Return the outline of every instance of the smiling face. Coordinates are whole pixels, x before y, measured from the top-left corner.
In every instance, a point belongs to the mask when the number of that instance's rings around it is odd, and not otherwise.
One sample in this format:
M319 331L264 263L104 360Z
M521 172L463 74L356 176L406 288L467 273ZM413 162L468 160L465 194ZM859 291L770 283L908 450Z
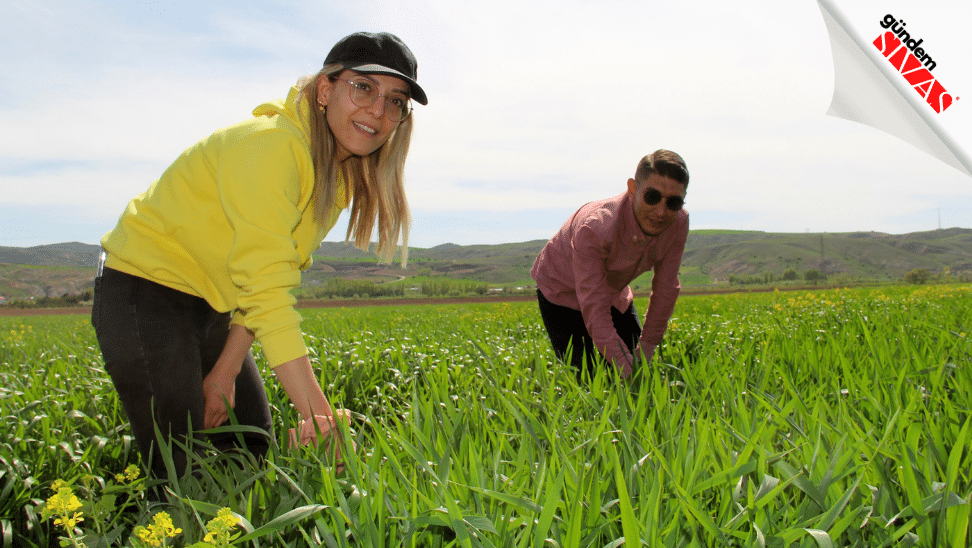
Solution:
M668 197L679 197L685 199L687 186L675 180L657 173L651 173L644 182L639 184L635 179L628 179L628 191L634 211L634 216L643 232L649 235L656 235L660 234L673 223L678 214L679 210L673 211L667 208ZM657 190L661 195L661 199L653 206L645 202L645 192L650 189Z
M318 100L322 106L326 106L326 120L335 140L337 147L335 159L340 162L353 155L366 156L378 150L389 138L398 126L399 122L392 122L385 114L385 98L403 97L407 99L409 90L408 85L401 79L389 76L360 74L352 70L343 70L333 82L326 77L321 77L318 82ZM380 96L371 106L359 107L351 101L351 80L356 83L369 84L375 87Z

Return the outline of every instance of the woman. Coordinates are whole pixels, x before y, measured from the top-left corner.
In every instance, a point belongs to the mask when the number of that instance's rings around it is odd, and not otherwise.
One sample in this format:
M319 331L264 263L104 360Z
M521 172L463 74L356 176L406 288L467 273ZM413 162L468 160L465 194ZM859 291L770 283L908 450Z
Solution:
M247 449L260 456L267 451L272 426L268 400L249 347L257 340L272 370L301 416L298 438L303 445L316 440L318 431L328 435L337 419L349 421L345 411L332 409L312 370L290 291L300 284L300 270L311 265L311 256L343 210L351 204L347 238L367 249L377 220L379 258L390 260L402 238L402 264L406 265L409 216L403 185L403 168L411 133L410 99L427 105L426 94L416 82L417 62L406 44L389 33L355 33L340 40L328 54L321 72L294 85L286 99L257 106L251 119L220 130L186 150L147 191L131 201L114 229L103 238L103 270L99 268L92 317L106 366L129 418L141 454L157 477L165 477L165 466L154 443L156 425L165 438L184 439L189 430L207 429L226 423L231 408L238 423L258 427L268 434L247 436ZM186 466L186 456L175 444L173 456L180 476ZM211 440L219 447L232 447L233 438Z

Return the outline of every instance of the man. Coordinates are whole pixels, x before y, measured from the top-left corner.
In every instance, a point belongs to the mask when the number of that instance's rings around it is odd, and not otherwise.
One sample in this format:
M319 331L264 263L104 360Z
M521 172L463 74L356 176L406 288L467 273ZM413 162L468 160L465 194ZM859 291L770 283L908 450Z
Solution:
M593 376L596 352L615 365L623 378L630 376L635 359L640 356L650 361L665 332L680 290L678 272L688 233L689 215L683 208L689 176L685 163L677 153L659 150L641 159L634 178L628 180L626 192L615 197L591 202L581 207L545 246L535 261L531 274L536 281L540 312L556 354L561 359L568 357L580 376L586 362L586 370ZM650 300L642 331L633 303L633 293L628 284L647 270L654 270Z

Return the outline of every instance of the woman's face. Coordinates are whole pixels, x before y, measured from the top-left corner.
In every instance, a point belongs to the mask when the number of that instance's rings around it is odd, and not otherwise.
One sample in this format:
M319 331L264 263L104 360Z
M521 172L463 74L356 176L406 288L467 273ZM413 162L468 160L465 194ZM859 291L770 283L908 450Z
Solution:
M409 91L408 84L399 78L383 75L371 75L361 74L351 70L343 70L333 83L326 77L321 77L318 83L318 101L326 107L326 120L337 143L336 160L340 162L353 155L366 156L378 150L388 139L400 123L392 121L385 114L385 100L397 98L407 100ZM369 84L375 87L379 96L371 105L362 107L353 103L351 99L351 85L350 81L360 84Z

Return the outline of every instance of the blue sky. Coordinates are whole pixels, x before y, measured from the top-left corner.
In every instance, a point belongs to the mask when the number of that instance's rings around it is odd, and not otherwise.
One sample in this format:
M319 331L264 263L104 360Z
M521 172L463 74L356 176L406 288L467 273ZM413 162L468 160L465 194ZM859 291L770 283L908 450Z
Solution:
M405 174L414 221L410 245L502 243L551 237L578 205L622 192L640 156L661 147L681 152L693 174L686 202L693 228L749 229L776 232L842 232L864 230L899 233L955 226L972 227L972 178L902 141L870 127L825 115L833 92L833 66L829 38L815 0L740 0L736 2L604 1L383 2L221 1L95 2L0 0L0 67L0 246L28 246L66 241L97 243L132 197L145 189L181 151L217 128L244 119L257 104L283 95L300 76L316 72L334 41L352 32L386 30L401 36L419 59L419 80L429 97L429 106L416 106L416 129ZM889 13L904 20L938 62L934 76L960 100L935 118L969 155L972 150L972 43L965 37L972 6L968 1L834 0L868 45L882 30L877 22ZM340 226L326 239L343 239Z

